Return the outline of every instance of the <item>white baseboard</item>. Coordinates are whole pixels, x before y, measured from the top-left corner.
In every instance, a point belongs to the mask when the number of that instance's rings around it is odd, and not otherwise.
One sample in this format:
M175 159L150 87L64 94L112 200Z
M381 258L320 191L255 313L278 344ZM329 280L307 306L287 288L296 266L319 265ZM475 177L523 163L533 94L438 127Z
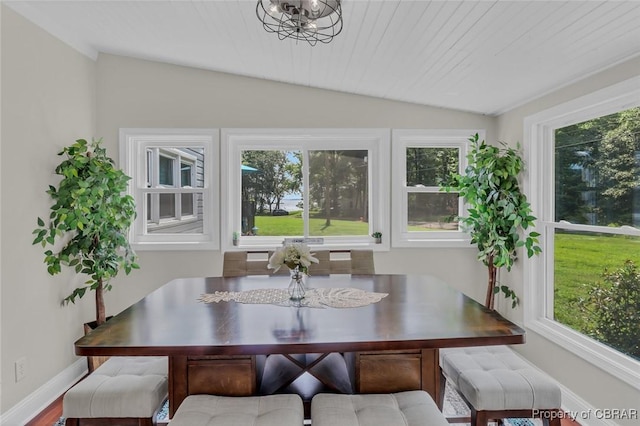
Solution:
M602 410L598 410L592 406L583 399L561 384L559 382L558 384L561 390L562 398L562 406L563 410L576 420L581 426L619 426L618 424L610 420L602 418L598 414ZM533 364L521 354L510 348L513 352L515 354L534 368L540 371L543 371Z
M86 358L82 357L36 390L7 411L1 416L1 426L15 426L24 425L42 411L79 380L87 374L87 363Z
M562 393L563 407L567 413L573 413L576 418L575 420L582 426L618 426L618 423L616 423L611 420L600 418L599 411L598 411L584 400L568 389L560 385Z

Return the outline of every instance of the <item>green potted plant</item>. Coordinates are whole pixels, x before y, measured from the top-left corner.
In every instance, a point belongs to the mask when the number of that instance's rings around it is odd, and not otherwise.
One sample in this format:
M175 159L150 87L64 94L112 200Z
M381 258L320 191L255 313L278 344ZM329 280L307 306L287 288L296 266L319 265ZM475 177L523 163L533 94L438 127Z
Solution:
M234 231L232 235L232 241L234 246L238 246L239 245L239 241L240 233L236 231Z
M518 295L509 287L497 281L497 271L504 266L509 271L517 258L517 248L524 247L529 258L541 252L538 242L539 233L527 230L534 225L535 218L525 195L521 192L518 177L523 168L524 163L519 152L519 143L517 149L509 148L503 142L501 147L488 145L476 134L470 138L471 148L467 156L468 164L463 174L453 174L449 181L442 184L441 189L448 192L457 191L468 206L468 216L459 218L462 228L470 233L472 244L476 244L479 250L478 258L488 269L488 279L485 306L490 309L494 308L495 293L502 292L506 298L511 298L513 308L519 303Z
M382 241L382 233L380 232L374 232L370 235L375 239L375 243L377 244L380 244Z
M96 316L96 326L106 322L104 292L112 289L110 281L122 269L128 274L139 267L128 240L128 231L135 217L135 203L132 197L124 194L129 177L114 166L114 161L106 155L106 150L100 146L101 140L94 140L90 143L80 138L73 144L63 149L58 155L66 157L54 170L62 178L57 186L50 185L47 192L55 202L51 205L48 222L38 216L33 244L40 244L45 248L49 245L53 247L44 251L48 273L54 275L61 272L62 266L73 268L75 272L89 277L84 285L77 288L63 300L63 304L74 303L89 290L95 291Z

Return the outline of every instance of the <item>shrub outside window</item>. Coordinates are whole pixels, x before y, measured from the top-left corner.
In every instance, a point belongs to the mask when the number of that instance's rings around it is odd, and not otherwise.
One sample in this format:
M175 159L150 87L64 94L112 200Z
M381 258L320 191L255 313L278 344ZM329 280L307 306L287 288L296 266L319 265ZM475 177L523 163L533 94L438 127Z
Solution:
M569 327L640 361L640 106L557 129L554 133L555 149L555 216L553 232L554 244L554 283L553 314L548 316Z
M525 325L628 383L637 384L640 377L640 250L640 87L636 78L542 112L525 120L526 145L529 149L532 196L532 206L537 215L543 254L526 265L525 285L532 301L525 317Z

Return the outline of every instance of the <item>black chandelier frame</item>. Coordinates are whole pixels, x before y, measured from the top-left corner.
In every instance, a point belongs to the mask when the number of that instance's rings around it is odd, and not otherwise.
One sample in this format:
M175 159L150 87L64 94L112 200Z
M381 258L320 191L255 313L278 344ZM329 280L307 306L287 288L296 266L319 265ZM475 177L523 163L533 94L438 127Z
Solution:
M268 32L277 34L280 41L289 38L298 41L302 40L314 46L319 42L327 44L342 31L343 24L341 0L258 0L256 7L257 16L263 24L263 28Z

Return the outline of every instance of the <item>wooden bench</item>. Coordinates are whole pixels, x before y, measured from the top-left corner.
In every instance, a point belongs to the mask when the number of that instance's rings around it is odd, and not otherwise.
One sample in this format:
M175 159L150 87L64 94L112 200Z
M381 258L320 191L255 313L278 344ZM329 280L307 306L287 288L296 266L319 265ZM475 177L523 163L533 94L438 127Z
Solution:
M336 394L318 394L313 397L311 408L311 421L313 426L357 426L361 425L372 426L448 426L448 422L427 392L417 390L386 394L356 394L352 395Z
M170 426L225 426L229 425L238 426L302 426L304 421L304 413L302 401L300 396L291 394L279 394L281 395L235 397L208 395L191 395L184 400L171 420Z
M558 385L543 373L533 368L506 346L480 347L440 349L441 385L443 390L447 380L458 391L471 408L471 426L486 426L491 419L541 417L547 425L550 418L552 426L560 426L561 391Z
M66 419L66 426L81 426L85 420L95 423L106 424L149 426L156 424L156 417L168 395L168 357L111 357L93 372L66 392L63 398L63 415Z

